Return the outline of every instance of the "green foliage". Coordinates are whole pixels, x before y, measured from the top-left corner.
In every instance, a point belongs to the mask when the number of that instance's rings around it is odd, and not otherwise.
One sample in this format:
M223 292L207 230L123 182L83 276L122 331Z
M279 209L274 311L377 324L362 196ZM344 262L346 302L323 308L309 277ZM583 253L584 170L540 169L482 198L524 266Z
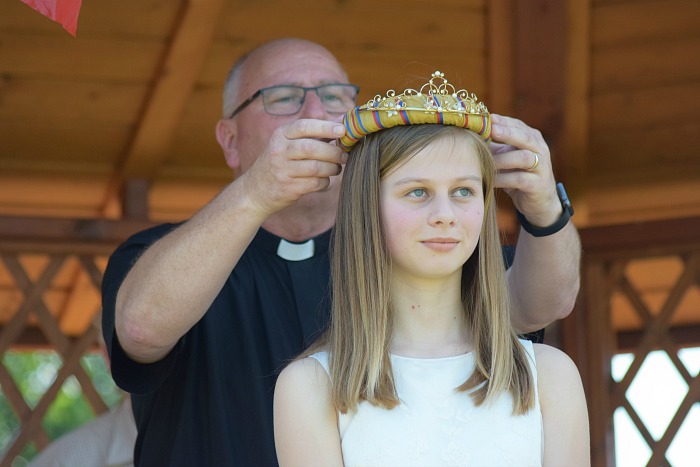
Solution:
M34 351L30 352L10 351L3 356L3 363L18 387L27 405L33 410L54 382L63 362L55 351ZM50 439L55 439L94 418L95 414L89 402L84 398L81 386L75 376L70 376L63 384L42 421L42 426ZM111 408L115 407L121 398L121 393L112 380L109 370L101 353L87 353L81 359L81 364L91 379L95 388L107 405ZM0 386L0 460L20 430L20 422ZM35 456L37 451L33 443L27 443L19 457L28 460Z

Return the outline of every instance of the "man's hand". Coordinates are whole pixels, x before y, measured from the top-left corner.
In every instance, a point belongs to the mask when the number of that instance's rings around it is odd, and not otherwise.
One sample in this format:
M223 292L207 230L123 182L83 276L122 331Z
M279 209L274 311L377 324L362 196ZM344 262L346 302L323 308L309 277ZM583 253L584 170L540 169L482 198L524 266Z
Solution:
M347 155L333 141L345 133L345 128L341 123L310 119L301 119L279 128L274 132L266 149L249 169L241 175L250 191L253 202L268 215L283 209L296 201L304 195L328 188L331 177L340 174Z
M490 148L495 157L497 171L496 180L496 187L502 188L512 199L515 206L533 225L543 227L551 225L561 216L562 210L561 204L557 196L549 149L540 132L530 127L518 119L492 114L492 141Z

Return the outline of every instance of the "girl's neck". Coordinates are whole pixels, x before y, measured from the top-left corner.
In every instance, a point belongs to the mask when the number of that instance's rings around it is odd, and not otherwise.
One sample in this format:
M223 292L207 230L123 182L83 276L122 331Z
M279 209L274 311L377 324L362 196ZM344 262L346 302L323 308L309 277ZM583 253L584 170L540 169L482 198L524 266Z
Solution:
M424 358L434 358L458 355L471 351L461 298L461 279L457 277L446 281L426 282L408 284L399 280L394 279L392 283L392 307L394 311L395 320L390 353L409 357Z

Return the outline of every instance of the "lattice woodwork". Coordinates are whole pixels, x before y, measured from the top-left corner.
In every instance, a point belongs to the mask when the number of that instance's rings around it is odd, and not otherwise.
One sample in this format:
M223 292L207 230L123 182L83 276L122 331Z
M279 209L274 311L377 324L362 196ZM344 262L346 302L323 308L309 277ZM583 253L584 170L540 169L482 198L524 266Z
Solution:
M593 466L615 466L613 420L616 409L623 408L650 448L649 466L670 465L667 455L667 451L694 403L700 401L700 375L692 376L679 357L678 352L685 346L700 346L700 303L695 299L700 282L700 239L697 235L700 219L694 218L681 221L660 222L644 225L610 228L598 228L582 232L584 250L582 299L577 306L585 324L586 342L584 353L579 352L577 361L584 377L589 404ZM689 388L661 438L655 439L626 394L648 355L655 350L663 350ZM612 300L615 295L622 296L635 312L640 329L636 330L634 339L626 339L624 347L619 346L618 336L622 335L613 326L615 315L620 312L619 301ZM657 264L661 262L680 264L680 273L675 277L664 276L664 271L654 271L656 276L648 275L645 280L655 279L654 300L650 300L649 283L645 290L635 283L635 274L639 274L639 263ZM611 360L615 353L630 352L634 354L634 359L621 381L614 382L611 371ZM677 318L680 314L693 319L695 326L680 323ZM664 289L664 300L658 301L659 289ZM680 327L684 333L677 332Z
M100 288L107 257L116 247L132 233L153 226L151 222L127 220L35 218L0 217L0 355L4 355L10 348L41 347L54 349L63 361L53 382L32 409L25 400L17 384L6 367L0 361L0 391L5 396L22 426L5 452L0 454L0 467L9 466L26 445L33 442L39 450L49 444L50 440L43 428L42 421L66 380L73 375L82 388L82 394L97 415L108 409L81 363L81 356L98 348L98 331L92 324L93 318L100 310Z
M86 321L88 325L79 336L69 337L61 329L61 320L65 314L63 310L48 306L46 296L52 293L63 295L62 303L70 303L71 290L62 290L56 286L58 274L73 260L90 279L92 287L99 292L102 274L101 258L84 254L56 253L45 254L45 267L39 271L28 271L28 267L22 265L22 259L27 253L12 253L2 252L0 259L22 295L22 301L9 322L5 323L0 334L0 355L17 344L24 332L35 327L39 328L45 337L47 345L56 350L63 362L54 380L34 408L30 408L25 401L17 385L4 365L0 363L0 387L21 423L21 428L5 453L4 459L0 465L10 465L12 460L21 452L27 443L34 442L39 450L50 442L41 422L68 377L74 376L80 384L84 396L97 415L108 409L80 362L81 357L97 344L98 330L90 324L91 319L99 310L99 302L81 312L91 318ZM30 277L38 273L38 279L34 281ZM37 262L30 262L35 269Z

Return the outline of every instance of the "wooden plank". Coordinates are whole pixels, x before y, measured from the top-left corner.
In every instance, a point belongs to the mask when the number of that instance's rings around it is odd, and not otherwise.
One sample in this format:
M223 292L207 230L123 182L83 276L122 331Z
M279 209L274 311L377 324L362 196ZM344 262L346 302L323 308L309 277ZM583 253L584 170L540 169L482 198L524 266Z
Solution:
M589 225L609 223L614 224L637 221L646 221L676 217L700 215L700 180L693 176L693 172L681 174L686 176L676 178L660 175L654 178L653 167L647 173L637 172L638 182L626 184L622 180L618 183L613 182L604 184L591 181L591 189L589 194L590 214ZM696 174L700 166L699 162L694 168ZM644 186L643 192L639 188L640 184ZM645 184L642 180L649 180Z
M208 48L223 5L223 0L210 0L206 1L192 1L187 3L177 24L172 42L158 72L158 80L147 102L136 132L123 159L118 162L118 168L106 191L103 203L105 207L118 195L119 186L128 178L141 178L151 181L166 155L172 140L172 136L199 73L205 52Z
M457 37L451 42L439 35L440 40L426 40L423 35L419 44L409 46L399 41L384 41L374 44L361 44L343 43L336 46L326 41L327 36L304 37L321 43L334 53L347 72L351 80L369 93L385 88L388 82L393 81L405 74L415 75L417 71L428 70L435 71L435 66L447 73L457 69L461 75L450 79L457 83L461 82L464 86L475 87L471 84L473 75L485 76L485 42L483 38L478 42L467 43L463 37ZM253 47L278 36L270 36L241 44L221 40L213 42L198 80L198 87L208 87L222 90L225 78L232 64L241 56ZM480 86L485 90L485 80L479 80ZM480 34L485 34L485 29L482 25Z
M76 40L66 33L58 37L39 35L28 33L5 33L0 36L0 73L5 74L60 79L85 80L102 80L110 82L124 82L142 84L150 80L164 46L160 40L141 40L90 38Z
M215 138L215 130L216 124L222 113L222 86L201 88L196 86L186 104L172 137L172 143L160 171L167 170L169 166L184 166L194 168L194 176L198 178L197 171L201 168L208 170L216 170L230 178L231 170L226 165L222 151ZM196 158L192 157L196 154Z
M657 127L676 127L680 124L696 123L700 121L697 110L700 106L700 77L695 82L683 82L654 86L641 89L621 89L614 92L596 93L591 96L591 107L593 118L591 124L591 129L594 137L600 133L617 133L624 131L639 129L647 131Z
M589 178L594 179L609 177L612 175L625 177L626 171L630 170L634 173L650 168L657 171L657 177L663 177L666 170L671 177L679 176L683 179L684 171L686 177L694 173L689 171L700 162L700 148L687 142L694 140L700 132L700 118L678 120L674 119L660 122L656 126L630 129L601 128L591 133L590 148L588 156L590 169ZM636 183L648 181L639 179Z
M53 217L72 210L88 212L90 217L94 217L97 212L99 198L107 179L105 175L98 174L79 176L61 176L45 174L38 176L32 176L25 173L14 173L9 171L0 176L0 204L2 208L0 214L12 211L37 212L44 211L49 215L53 212ZM39 164L39 170L44 168Z
M533 8L529 2L516 2L516 12L514 70L515 96L513 116L520 119L541 132L548 144L556 178L565 181L568 161L562 156L563 148L563 134L565 88L566 44L567 39L566 26L567 15L566 3L553 0L549 0L541 3L538 8Z
M585 194L587 190L586 182L588 178L588 150L592 122L589 90L590 86L590 42L591 38L590 23L590 0L569 0L567 14L566 82L565 89L564 120L562 150L566 157L566 166L560 170L567 182L567 192L576 205L583 204L582 209L577 209L578 221L586 222L588 209Z
M293 21L274 22L274 28L261 27L261 21L268 24L289 6L286 2L276 0L263 2L229 2L228 8L224 9L217 37L248 48L266 40L278 37L301 37L329 45L333 37L355 49L357 44L383 44L382 35L395 36L397 42L409 47L420 46L427 41L433 43L434 48L451 43L451 39L469 39L472 28L480 28L479 22L470 18L483 14L485 1L463 2L455 0L444 0L431 3L428 11L425 4L416 0L379 2L366 0L349 2L329 2L322 0L311 0L295 4ZM353 31L341 36L338 30Z
M700 26L700 2L693 0L648 0L644 1L597 4L592 8L591 23L591 45L596 48L624 44L645 43L672 38L689 37L696 35Z
M155 183L152 187L150 195L150 218L154 220L167 221L180 221L188 218L217 195L220 190L226 185L226 181L216 185L209 184L185 183L178 181L173 181L167 182L163 181Z
M22 241L26 244L35 244L37 248L25 248L27 252L41 252L46 251L47 245L53 245L55 249L63 247L64 251L69 251L78 243L85 245L94 254L111 254L113 248L134 233L153 226L153 222L125 220L92 219L88 218L82 219L0 216L0 251L18 251L11 245L17 241ZM77 250L72 253L81 253Z
M600 50L595 50L592 56L592 93L601 93L632 88L641 88L657 86L675 83L697 83L700 78L700 60L693 60L688 58L700 56L700 37L690 37L660 42L639 44L607 48ZM698 92L689 97L697 102ZM650 104L656 105L660 104L652 99Z
M392 88L397 91L402 91L408 86L412 87L427 80L434 71L438 70L445 73L447 79L459 89L463 88L474 93L489 106L486 79L486 59L484 50L469 52L462 49L453 49L440 53L422 55L416 54L412 55L408 54L397 56L394 61L387 60L392 54L382 55L364 56L357 52L343 54L344 62L352 81L362 87L357 101L362 102L370 99L377 93L383 93ZM460 61L456 61L454 57L460 57Z
M104 181L73 179L59 179L42 177L15 179L0 176L0 221L4 216L62 218L70 219L79 218L88 219L97 216L99 209L99 201L104 191ZM194 167L183 166L165 170L163 176L159 177L149 195L149 204L152 218L160 220L180 220L188 217L212 198L234 177L222 161L221 168L211 171Z
M614 442L612 426L612 410L608 389L611 381L612 335L609 322L609 306L607 299L609 291L605 286L605 267L602 261L593 261L585 256L582 276L584 293L586 297L586 308L585 312L586 322L585 332L587 342L596 342L597 345L588 347L588 367L581 370L586 393L590 423L591 445L591 464L597 466L614 466Z
M121 187L120 199L122 200L122 217L133 219L148 220L148 195L150 186L150 182L146 180L138 178L130 178L123 183Z
M515 19L513 14L514 4L513 0L493 0L489 5L487 25L487 74L489 101L488 106L491 112L509 115L514 111L514 82L513 78L514 58L514 23Z
M599 170L591 170L589 175L591 188L607 190L621 188L629 190L643 186L645 192L649 186L665 186L674 181L681 183L693 184L699 181L697 176L700 160L683 160L669 161L671 155L666 155L666 159L657 158L665 163L636 164L633 158L635 153L635 146L633 145L624 151L630 158L627 164L617 165L613 167L604 167ZM637 193L637 202L642 204L646 202L658 203L660 201L648 199L649 195ZM680 146L674 144L671 148L675 149ZM696 199L691 192L690 197ZM593 196L594 192L589 194Z
M146 39L167 40L171 26L179 11L179 1L165 0L120 0L116 2L108 0L91 0L82 4L78 28L80 40L86 37L124 37L136 40Z
M51 78L29 78L6 76L0 76L0 92L2 96L0 103L0 120L15 121L32 126L39 118L45 122L58 120L71 121L71 125L93 127L103 123L122 125L130 125L138 113L139 107L147 91L147 86L143 84L90 81L86 82L58 80Z
M329 2L325 0L307 0L298 6L316 10L326 10L332 13L340 21L344 20L343 16L347 16L352 19L352 14L356 12L365 20L370 20L377 17L371 14L373 8L384 13L400 13L402 9L417 11L426 7L426 3L419 0L385 0L379 4L372 0L353 0L352 2L340 1ZM457 8L480 10L484 8L486 0L432 0L430 4L431 11L438 13ZM238 9L248 7L257 3L249 0L231 0L224 15L230 15ZM265 5L281 9L289 5L285 0L266 0Z
M236 18L232 20L230 30L235 32L235 36L229 36L229 41L238 44L245 50L266 41L280 37L300 37L299 31L304 31L302 38L321 43L338 56L339 60L343 63L345 53L355 50L365 54L378 53L390 47L397 50L414 51L418 56L429 57L428 50L438 53L446 47L459 46L466 50L482 50L485 39L485 13L454 8L446 11L441 15L423 15L407 9L387 13L386 25L378 24L363 17L366 11L356 13L354 18L344 21L343 29L353 33L340 36L338 23L327 19L333 15L326 15L306 9L298 11L297 21L277 24L274 31L245 20L245 11L239 12ZM262 15L274 15L279 9L265 5L264 7L255 7L252 13ZM373 9L381 8L384 2L375 2ZM382 11L372 11L372 15L382 16ZM380 33L382 29L386 31L387 39ZM449 15L450 21L444 21Z
M691 348L700 346L700 325L694 324L692 325L677 326L669 328L669 333L670 339L682 348ZM634 330L635 331L623 331L617 333L618 352L623 353L628 353L638 346L642 336L642 332Z
M88 173L104 173L110 171L117 156L123 147L131 130L129 126L103 123L97 124L83 120L42 120L38 116L32 119L0 120L0 176L9 170L20 170L25 169L53 173L67 172Z
M109 0L92 0L82 3L78 25L77 41L92 36L153 38L161 40L167 38L173 18L177 13L178 3L171 0L121 0L117 2ZM20 2L0 2L0 34L7 32L21 32L45 35L52 34L59 38L66 34L60 25L49 20Z
M682 245L692 245L698 243L697 232L700 232L700 216L688 218L641 222L618 225L583 228L579 230L584 251L589 255L618 253L656 249L660 245L666 245L668 249L678 249Z

